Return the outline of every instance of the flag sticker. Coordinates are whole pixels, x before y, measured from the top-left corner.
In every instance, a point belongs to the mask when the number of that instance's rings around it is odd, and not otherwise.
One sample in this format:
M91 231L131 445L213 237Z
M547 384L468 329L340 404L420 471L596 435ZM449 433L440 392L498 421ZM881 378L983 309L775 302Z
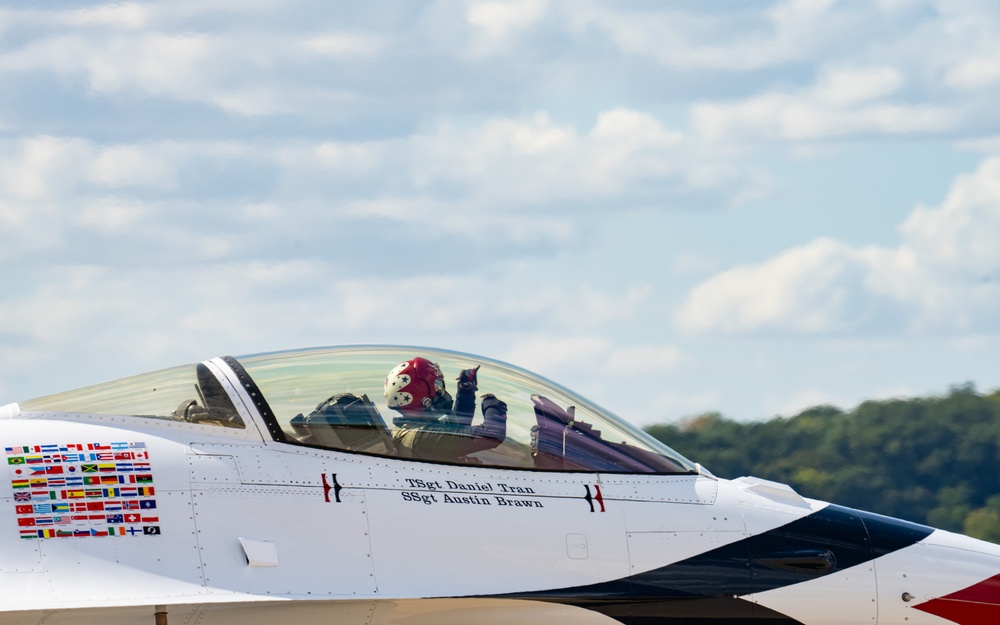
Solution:
M157 512L153 472L146 443L140 442L45 444L5 447L18 535L22 540L57 538L147 536L161 535L161 524Z

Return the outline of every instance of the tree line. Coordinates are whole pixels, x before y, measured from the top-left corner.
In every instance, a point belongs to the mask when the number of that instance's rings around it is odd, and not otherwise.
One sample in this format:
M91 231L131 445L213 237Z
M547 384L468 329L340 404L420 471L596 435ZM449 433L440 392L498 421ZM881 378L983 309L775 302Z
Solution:
M647 426L647 432L720 477L730 478L751 475L788 484L804 496L905 519L1000 543L1000 390L979 394L971 383L952 387L945 396L867 401L847 412L830 405L812 407L792 417L781 417L759 422L736 422L712 411L678 423Z

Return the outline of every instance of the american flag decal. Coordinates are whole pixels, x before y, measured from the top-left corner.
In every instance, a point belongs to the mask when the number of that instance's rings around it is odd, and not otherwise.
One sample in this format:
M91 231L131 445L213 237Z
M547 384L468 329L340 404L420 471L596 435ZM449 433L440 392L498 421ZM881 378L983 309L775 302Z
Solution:
M33 445L5 447L5 455L10 474L18 534L24 539L65 538L123 536L155 536L160 534L160 528L153 479L148 450L143 442L112 442Z

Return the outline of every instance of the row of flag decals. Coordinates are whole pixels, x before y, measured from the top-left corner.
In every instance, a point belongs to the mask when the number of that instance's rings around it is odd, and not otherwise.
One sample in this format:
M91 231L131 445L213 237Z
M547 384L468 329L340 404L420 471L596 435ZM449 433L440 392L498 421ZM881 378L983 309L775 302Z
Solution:
M109 444L89 443L14 446L5 448L19 533L25 539L107 536L155 536L161 533L148 450L143 442L114 442Z

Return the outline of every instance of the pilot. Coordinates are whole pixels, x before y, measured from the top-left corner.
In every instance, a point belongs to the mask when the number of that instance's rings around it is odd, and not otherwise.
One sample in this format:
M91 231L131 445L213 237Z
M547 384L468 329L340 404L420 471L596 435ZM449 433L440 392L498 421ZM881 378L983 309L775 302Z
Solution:
M392 420L395 427L393 438L399 457L439 461L478 463L477 459L467 457L472 453L494 448L504 441L506 434L507 405L492 394L483 394L481 402L483 424L471 426L475 411L478 367L461 371L454 401L445 387L444 377L439 366L426 358L416 357L398 365L388 375L385 382L385 398L388 406L400 414Z

